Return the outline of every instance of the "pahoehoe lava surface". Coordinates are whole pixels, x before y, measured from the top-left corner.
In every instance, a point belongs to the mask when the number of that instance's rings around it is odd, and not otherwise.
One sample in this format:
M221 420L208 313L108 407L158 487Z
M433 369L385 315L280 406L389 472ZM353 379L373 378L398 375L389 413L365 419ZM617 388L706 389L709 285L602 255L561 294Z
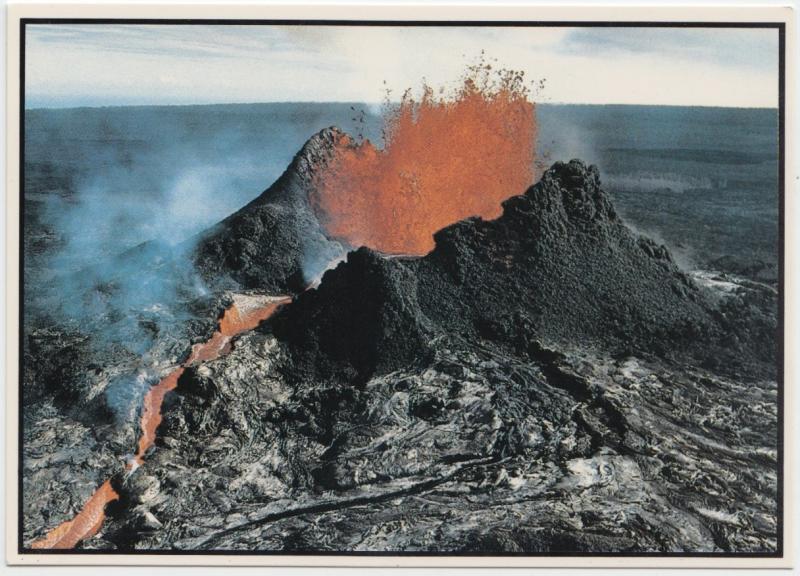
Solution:
M460 553L670 552L773 552L777 546L777 302L773 288L732 276L724 283L702 285L675 264L667 248L631 232L616 213L595 169L577 161L555 163L529 191L505 201L503 215L495 220L467 219L435 234L436 248L424 257L389 256L361 247L323 276L318 287L304 291L303 260L319 254L332 261L344 248L326 238L307 201L312 171L327 159L342 133L329 129L312 138L281 179L254 202L202 235L195 258L201 274L225 276L234 288L298 294L262 327L237 339L231 354L185 371L175 392L166 398L155 452L118 486L120 495L101 534L82 545L88 548L134 550L405 551Z
M312 137L297 154L282 176L250 204L200 235L175 246L156 241L148 241L89 268L54 279L49 285L26 291L23 404L23 461L24 543L30 543L77 512L101 482L116 473L135 445L141 400L149 386L157 382L186 358L192 345L211 336L218 316L231 302L230 292L257 288L259 292L273 295L290 294L304 289L308 282L301 271L311 271L344 253L340 243L326 239L307 200L314 169L323 168L343 133L329 128ZM197 290L198 279L207 288Z
M306 198L314 170L323 167L343 133L329 128L312 137L298 153L283 175L253 202L200 235L174 247L157 241L146 242L91 267L53 280L50 285L26 291L23 401L23 461L24 543L33 542L50 528L72 517L103 480L113 475L134 447L141 400L149 386L157 382L185 359L192 345L211 336L218 316L231 302L230 292L257 287L259 292L273 295L288 294L304 289L308 282L301 273L336 258L344 250L339 243L325 238ZM198 275L208 289L197 291Z

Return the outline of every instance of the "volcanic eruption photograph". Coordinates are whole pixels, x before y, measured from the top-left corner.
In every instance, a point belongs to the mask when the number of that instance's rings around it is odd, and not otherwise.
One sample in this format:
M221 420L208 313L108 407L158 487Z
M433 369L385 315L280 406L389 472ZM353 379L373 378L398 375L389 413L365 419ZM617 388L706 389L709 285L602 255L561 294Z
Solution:
M34 19L20 21L20 266L18 474L18 553L47 562L67 554L186 554L454 556L673 556L783 558L783 22L549 23L545 22L73 20Z

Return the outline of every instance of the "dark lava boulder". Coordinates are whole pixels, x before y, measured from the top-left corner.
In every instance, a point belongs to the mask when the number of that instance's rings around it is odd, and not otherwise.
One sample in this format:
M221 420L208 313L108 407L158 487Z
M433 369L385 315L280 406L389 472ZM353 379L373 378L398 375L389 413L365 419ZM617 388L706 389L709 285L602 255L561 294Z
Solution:
M345 135L336 128L327 128L312 137L297 154L282 176L256 199L191 241L197 243L193 259L199 272L210 285L221 285L221 279L231 279L243 288L256 288L277 293L298 292L331 261L344 253L343 245L326 237L309 202L309 192L313 184L314 172L324 167Z

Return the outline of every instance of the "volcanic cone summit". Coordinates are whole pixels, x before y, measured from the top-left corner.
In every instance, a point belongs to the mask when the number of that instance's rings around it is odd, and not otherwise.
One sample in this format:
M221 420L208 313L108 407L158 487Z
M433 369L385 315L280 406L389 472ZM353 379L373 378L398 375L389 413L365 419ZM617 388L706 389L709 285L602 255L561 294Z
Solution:
M256 288L274 293L286 293L300 290L332 261L343 253L342 245L326 236L309 203L309 195L315 171L324 169L339 144L348 136L332 126L321 131L308 140L278 180L254 200L201 235L195 254L195 262L202 275L212 284L219 284L222 275L246 288Z

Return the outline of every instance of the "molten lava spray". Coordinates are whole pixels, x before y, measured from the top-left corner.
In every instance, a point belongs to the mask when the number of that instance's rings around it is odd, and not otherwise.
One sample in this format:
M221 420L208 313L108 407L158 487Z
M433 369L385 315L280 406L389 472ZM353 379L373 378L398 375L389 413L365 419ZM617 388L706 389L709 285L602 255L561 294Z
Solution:
M326 169L318 173L312 203L330 235L356 246L365 245L386 253L425 254L434 247L433 232L469 216L496 218L502 213L501 201L525 191L533 180L536 132L535 109L523 80L523 73L494 69L485 63L469 68L461 87L453 94L437 94L425 84L421 100L416 101L406 92L399 105L384 116L385 147L381 150L368 141L359 144L352 139L345 139Z

